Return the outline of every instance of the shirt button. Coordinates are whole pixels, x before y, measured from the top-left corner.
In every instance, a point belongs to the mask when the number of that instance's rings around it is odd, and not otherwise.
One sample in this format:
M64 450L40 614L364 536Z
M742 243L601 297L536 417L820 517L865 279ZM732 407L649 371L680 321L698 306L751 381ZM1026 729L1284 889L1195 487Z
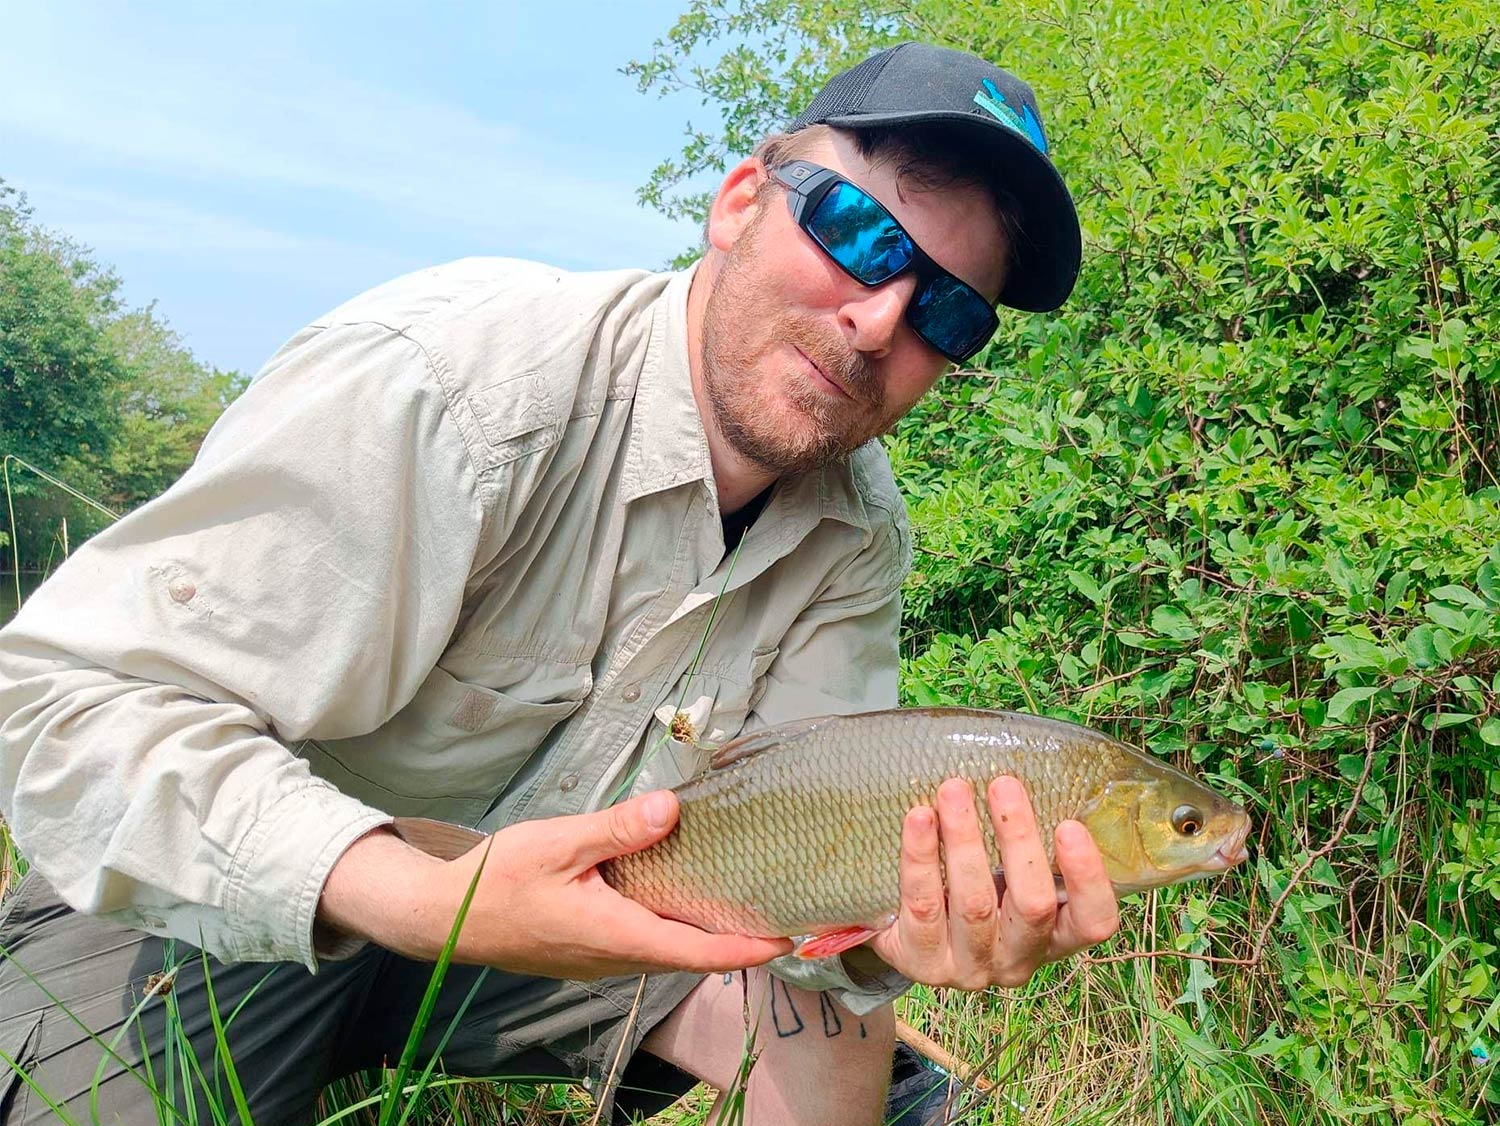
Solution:
M569 774L564 776L559 780L558 787L561 792L568 792L575 788L578 782L578 778L576 774Z
M631 685L622 692L622 697L625 702L630 703L636 702L641 696L639 685Z

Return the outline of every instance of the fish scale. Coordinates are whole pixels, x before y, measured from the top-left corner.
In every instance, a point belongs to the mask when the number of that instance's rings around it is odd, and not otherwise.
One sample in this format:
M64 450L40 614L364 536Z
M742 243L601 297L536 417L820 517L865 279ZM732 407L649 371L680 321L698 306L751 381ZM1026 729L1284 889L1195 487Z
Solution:
M726 746L709 772L677 788L681 813L677 831L649 850L613 859L601 867L606 882L659 914L688 921L714 932L762 935L820 934L855 925L874 928L885 924L898 908L901 823L912 805L934 803L939 784L952 776L974 784L992 868L1000 869L992 825L983 801L984 788L996 775L1013 774L1027 787L1051 862L1052 831L1121 778L1168 773L1211 795L1181 772L1100 733L1075 724L1015 713L959 709L916 708L804 721L749 735Z

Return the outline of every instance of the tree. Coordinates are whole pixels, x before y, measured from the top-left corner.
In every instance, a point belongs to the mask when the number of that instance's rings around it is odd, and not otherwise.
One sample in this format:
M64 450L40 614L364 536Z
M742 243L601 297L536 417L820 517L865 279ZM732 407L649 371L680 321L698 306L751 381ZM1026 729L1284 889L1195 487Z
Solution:
M106 458L118 434L114 390L125 375L120 359L109 340L107 328L119 309L117 276L94 265L82 247L33 225L25 198L0 181L0 455L9 453L43 466L58 466L70 459Z
M58 477L120 512L131 508L162 492L188 467L211 424L248 381L239 373L217 371L198 362L152 305L138 310L125 310L119 297L120 280L112 271L95 263L87 249L36 224L24 198L0 181L0 457L12 455ZM45 566L60 555L60 522L66 517L71 548L108 520L29 473L10 473L23 566Z
M192 461L205 434L219 414L249 383L244 375L205 367L183 346L177 333L157 318L155 304L119 317L108 326L109 341L124 370L114 392L120 421L120 436L103 465L112 501L126 510L164 491Z

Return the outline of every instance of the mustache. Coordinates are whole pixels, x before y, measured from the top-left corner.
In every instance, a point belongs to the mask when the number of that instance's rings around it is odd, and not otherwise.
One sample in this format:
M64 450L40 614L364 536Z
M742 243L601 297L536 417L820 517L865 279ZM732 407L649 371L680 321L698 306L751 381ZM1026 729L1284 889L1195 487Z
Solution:
M856 399L878 407L880 403L879 386L869 362L848 346L842 335L835 330L814 322L801 322L789 326L787 338L798 347L826 374L841 384Z

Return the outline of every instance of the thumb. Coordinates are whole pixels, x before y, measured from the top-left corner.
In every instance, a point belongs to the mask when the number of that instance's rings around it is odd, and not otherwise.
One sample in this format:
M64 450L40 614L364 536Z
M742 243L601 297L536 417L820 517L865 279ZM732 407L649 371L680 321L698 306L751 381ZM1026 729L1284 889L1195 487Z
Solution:
M675 793L659 789L597 812L581 815L575 842L575 858L579 864L594 865L611 858L643 849L667 836L678 820L678 803Z

